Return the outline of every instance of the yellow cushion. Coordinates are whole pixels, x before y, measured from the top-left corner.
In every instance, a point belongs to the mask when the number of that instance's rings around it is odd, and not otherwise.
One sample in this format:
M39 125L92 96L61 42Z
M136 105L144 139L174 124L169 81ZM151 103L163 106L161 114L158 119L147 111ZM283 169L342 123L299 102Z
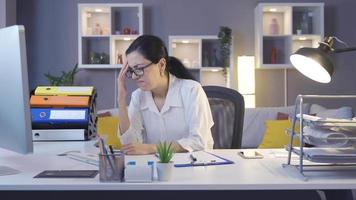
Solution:
M258 148L285 148L283 147L289 144L290 138L285 132L286 129L291 129L292 127L292 122L288 120L266 120L265 124L266 126L266 131L262 142ZM293 142L293 146L299 146L299 138L295 138ZM299 126L297 125L296 124L295 131L299 131Z
M105 117L98 117L97 128L98 135L105 136L107 146L108 145L112 145L114 147L112 148L118 149L122 146L121 145L118 135L118 127L119 119L118 117L113 117L109 116Z

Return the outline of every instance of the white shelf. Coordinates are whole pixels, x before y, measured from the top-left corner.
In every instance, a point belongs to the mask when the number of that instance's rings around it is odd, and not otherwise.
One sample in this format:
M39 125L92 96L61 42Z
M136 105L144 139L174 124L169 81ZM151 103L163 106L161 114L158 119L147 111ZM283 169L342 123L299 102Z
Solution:
M322 40L324 32L324 3L260 3L255 9L255 46L256 68L261 69L278 69L293 68L289 60L289 56L301 47L318 47L318 42Z
M264 38L282 38L289 37L292 35L263 35Z
M111 36L109 35L83 35L82 38L108 38Z
M135 38L143 34L143 7L142 3L129 3L107 4L78 4L78 68L97 69L113 69L120 68L118 61L123 60L118 57L122 58L127 48Z
M221 61L218 59L220 56L218 51L220 50L220 43L217 36L211 35L195 35L191 36L187 35L176 35L172 36L169 36L169 55L176 57L181 60L184 65L192 72L201 83L203 85L216 85L228 87L230 86L230 78L224 76L223 71L223 67L221 67ZM228 70L228 76L229 76L232 64L232 60L230 57L230 66ZM231 56L233 53L231 50Z
M214 72L223 71L223 67L202 67L201 70L202 71Z
M113 65L101 64L83 64L81 67L81 68L86 69L119 69L123 66L120 64Z

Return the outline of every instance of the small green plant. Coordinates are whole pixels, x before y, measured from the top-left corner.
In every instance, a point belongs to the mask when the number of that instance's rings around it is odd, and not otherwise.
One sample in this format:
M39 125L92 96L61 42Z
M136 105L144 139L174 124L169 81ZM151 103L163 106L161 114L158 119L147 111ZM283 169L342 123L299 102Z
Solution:
M44 75L48 80L49 81L51 86L72 86L74 82L75 75L79 72L78 65L79 64L76 64L73 69L67 72L63 71L62 72L61 76L56 76L49 74L51 73L44 74Z
M171 142L170 143L164 142L160 142L160 143L156 145L157 151L159 158L160 162L163 163L169 163L171 160L174 154L174 149Z

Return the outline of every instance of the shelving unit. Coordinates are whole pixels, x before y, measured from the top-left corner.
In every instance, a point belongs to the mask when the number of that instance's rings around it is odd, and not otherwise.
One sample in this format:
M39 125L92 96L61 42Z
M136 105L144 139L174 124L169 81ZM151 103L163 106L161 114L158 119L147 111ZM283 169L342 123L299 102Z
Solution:
M319 42L324 38L324 3L260 3L255 9L255 44L256 68L263 69L276 69L293 68L288 57L297 49L303 47L317 47Z
M127 48L134 39L143 34L143 8L142 4L134 4L129 3L125 4L78 4L78 68L94 68L98 69L119 68L121 67L122 56Z
M291 130L286 130L290 136L290 140L287 147L288 155L287 163L282 165L285 167L291 167L298 170L301 176L306 180L308 180L306 173L321 170L325 171L329 170L334 171L344 170L343 169L356 171L356 150L353 145L349 147L332 147L336 144L329 144L325 141L324 142L323 147L304 147L305 142L316 141L325 140L325 136L320 134L316 136L306 134L304 128L308 126L319 129L322 128L328 131L333 130L338 132L341 131L344 137L338 137L334 136L327 139L342 144L341 146L349 142L356 143L356 138L353 132L356 131L356 120L352 119L339 119L321 118L309 115L305 115L303 112L303 103L306 103L306 99L336 99L334 100L343 99L356 99L356 95L297 95L292 125ZM292 145L294 137L299 137L300 145L299 147L293 147ZM299 158L297 163L292 163L291 154L293 153L297 154ZM297 123L300 124L299 132L294 131Z
M230 65L227 71L226 77L224 74L219 52L220 48L220 43L217 36L205 35L206 36L200 35L202 36L169 36L169 54L181 60L183 63L190 71L197 80L201 82L202 85L215 85L227 87L230 87L230 78L232 61L230 57Z

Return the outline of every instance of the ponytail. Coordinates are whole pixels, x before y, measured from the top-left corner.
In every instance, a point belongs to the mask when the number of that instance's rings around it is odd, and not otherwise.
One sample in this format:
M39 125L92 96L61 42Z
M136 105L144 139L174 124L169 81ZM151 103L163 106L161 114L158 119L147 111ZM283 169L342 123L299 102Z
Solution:
M168 56L166 71L171 74L177 77L177 78L184 79L188 79L195 80L195 78L193 76L183 64L180 60L174 57L170 56L169 58Z

